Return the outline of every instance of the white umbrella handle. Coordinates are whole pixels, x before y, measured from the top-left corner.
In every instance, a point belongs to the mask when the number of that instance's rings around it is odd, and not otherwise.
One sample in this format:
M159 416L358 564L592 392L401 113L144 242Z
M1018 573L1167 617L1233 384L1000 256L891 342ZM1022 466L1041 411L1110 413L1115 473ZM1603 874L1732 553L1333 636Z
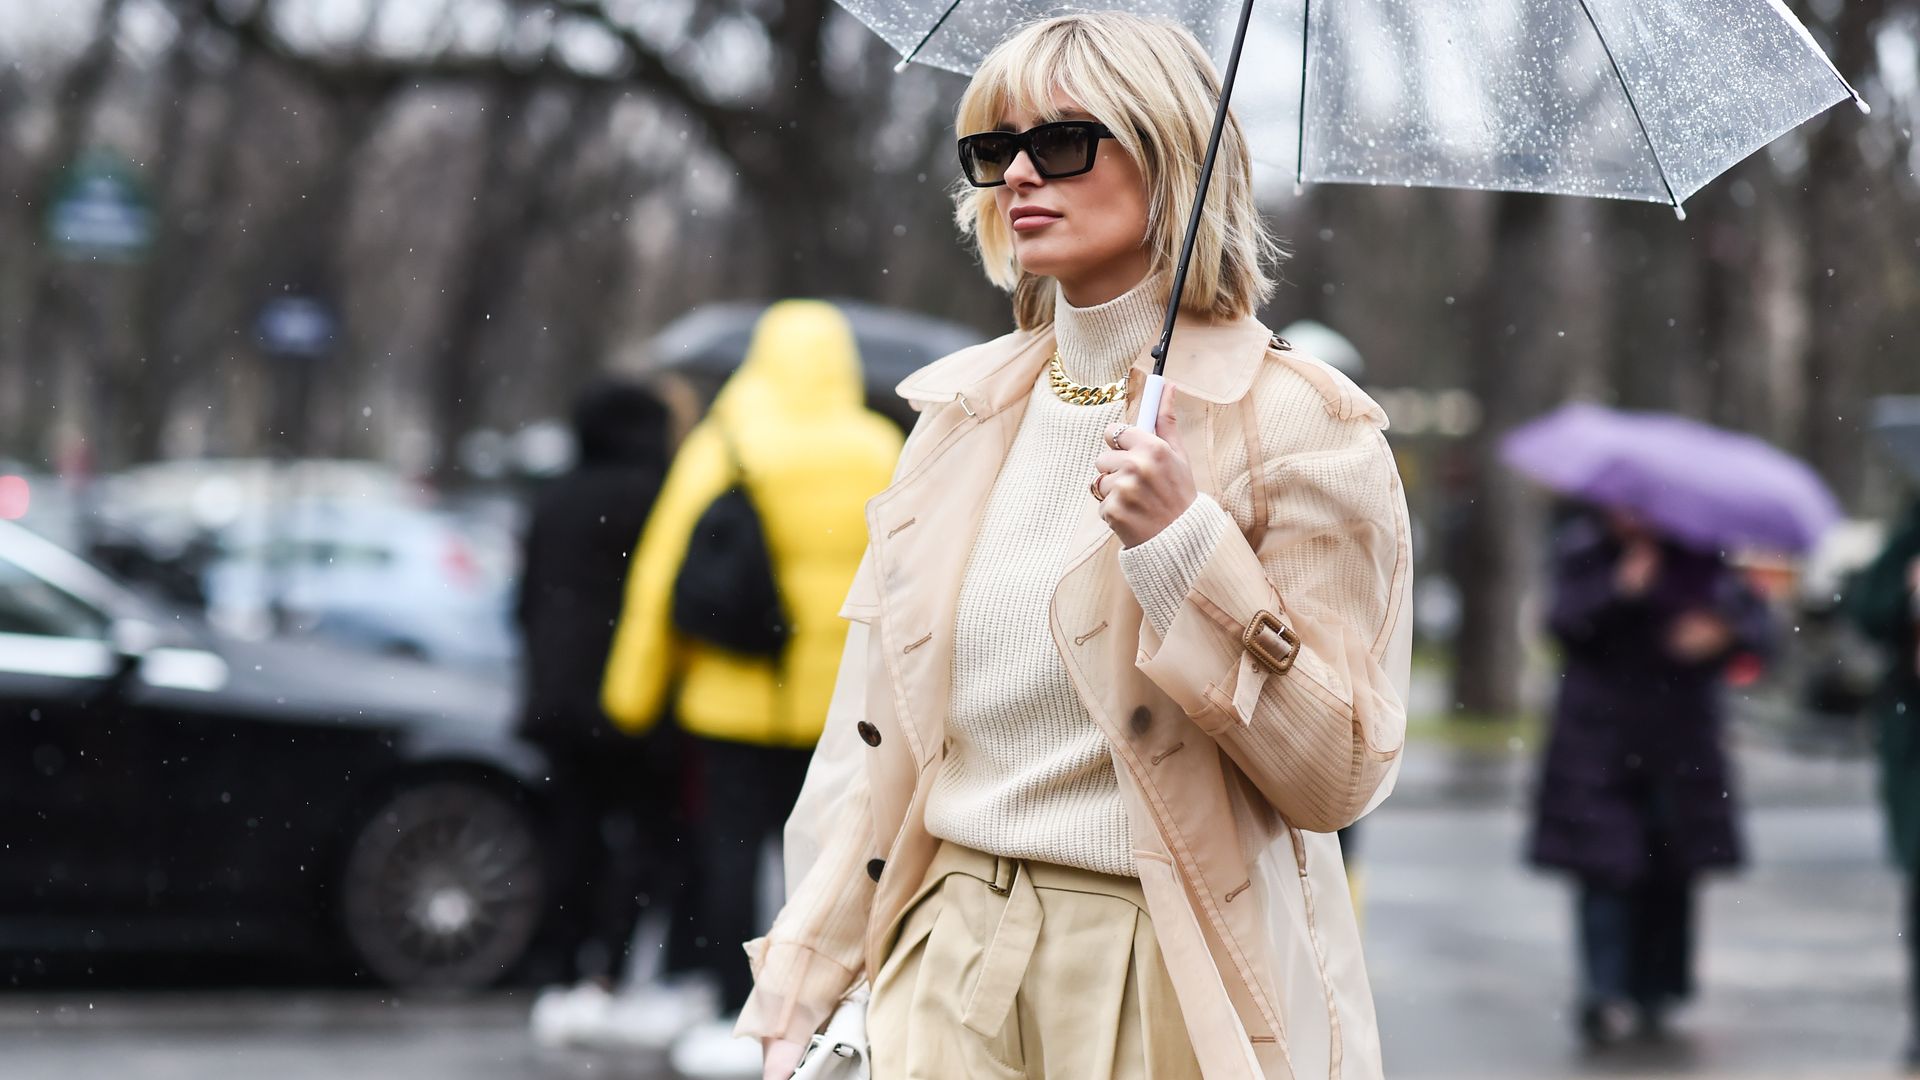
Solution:
M1146 377L1141 396L1140 408L1134 426L1143 428L1150 432L1157 432L1157 422L1164 384L1162 375L1149 373Z

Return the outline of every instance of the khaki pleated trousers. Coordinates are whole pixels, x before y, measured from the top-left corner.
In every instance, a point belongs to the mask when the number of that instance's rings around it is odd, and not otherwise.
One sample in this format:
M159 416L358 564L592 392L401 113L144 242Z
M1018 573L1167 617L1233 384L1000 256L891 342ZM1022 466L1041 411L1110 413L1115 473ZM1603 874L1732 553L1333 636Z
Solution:
M873 1080L966 1080L1001 1077L1061 1080L1198 1080L1201 1074L1136 880L1040 862L1002 858L943 841L916 897L901 914L887 958L873 981L868 1024Z

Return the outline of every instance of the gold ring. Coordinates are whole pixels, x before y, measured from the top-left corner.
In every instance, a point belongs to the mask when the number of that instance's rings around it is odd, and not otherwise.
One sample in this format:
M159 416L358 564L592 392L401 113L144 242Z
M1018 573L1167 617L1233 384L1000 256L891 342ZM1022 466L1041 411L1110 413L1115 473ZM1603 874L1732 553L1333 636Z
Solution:
M1090 486L1091 492L1096 501L1104 501L1105 495L1100 489L1101 475L1096 474Z

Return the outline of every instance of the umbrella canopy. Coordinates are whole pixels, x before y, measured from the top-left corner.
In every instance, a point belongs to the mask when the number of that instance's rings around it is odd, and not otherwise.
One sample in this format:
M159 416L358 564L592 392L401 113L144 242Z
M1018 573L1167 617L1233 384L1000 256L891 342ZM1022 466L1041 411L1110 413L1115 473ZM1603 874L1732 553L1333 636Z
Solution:
M1871 428L1889 455L1915 483L1920 483L1920 396L1885 396L1875 400Z
M1571 404L1516 430L1504 439L1500 453L1507 464L1561 494L1596 505L1626 510L1681 542L1706 550L1761 549L1800 553L1809 550L1840 516L1836 499L1809 466L1760 439L1667 414L1623 412L1587 404Z
M1187 27L1221 63L1222 91L1174 276L1152 373L1143 387L1136 422L1151 429L1156 422L1162 375L1226 116L1249 43L1257 56L1240 112L1259 157L1291 145L1296 190L1308 180L1603 196L1668 203L1683 218L1682 200L1759 147L1845 97L1868 108L1780 0L1337 0L1094 0L837 0L902 54L900 69L915 61L970 74L996 44L1027 22L1104 8L1175 21Z
M915 370L943 356L981 341L981 335L962 325L929 316L857 301L833 300L833 304L848 320L854 333L870 401L882 411L900 420L893 388ZM659 369L681 372L715 386L738 368L746 354L754 328L768 304L738 302L702 305L673 320L650 340L645 352Z
M1780 0L1568 0L1558 3L1487 0L1257 0L1245 42L1246 65L1232 94L1257 158L1285 169L1299 181L1445 187L1599 196L1680 204L1716 176L1776 137L1843 99L1865 105ZM969 74L996 44L1029 20L1094 9L1123 10L1182 23L1226 66L1240 5L1220 0L839 0L892 46L916 62Z

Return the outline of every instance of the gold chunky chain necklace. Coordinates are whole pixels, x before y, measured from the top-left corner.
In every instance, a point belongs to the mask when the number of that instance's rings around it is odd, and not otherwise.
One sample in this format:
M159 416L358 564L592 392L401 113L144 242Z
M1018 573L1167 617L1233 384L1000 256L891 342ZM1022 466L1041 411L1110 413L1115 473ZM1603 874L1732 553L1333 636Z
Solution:
M1060 354L1056 350L1051 359L1048 369L1049 384L1054 394L1063 401L1075 405L1099 406L1109 404L1126 396L1127 380L1125 376L1108 384L1096 386L1083 385L1073 381L1066 375Z

